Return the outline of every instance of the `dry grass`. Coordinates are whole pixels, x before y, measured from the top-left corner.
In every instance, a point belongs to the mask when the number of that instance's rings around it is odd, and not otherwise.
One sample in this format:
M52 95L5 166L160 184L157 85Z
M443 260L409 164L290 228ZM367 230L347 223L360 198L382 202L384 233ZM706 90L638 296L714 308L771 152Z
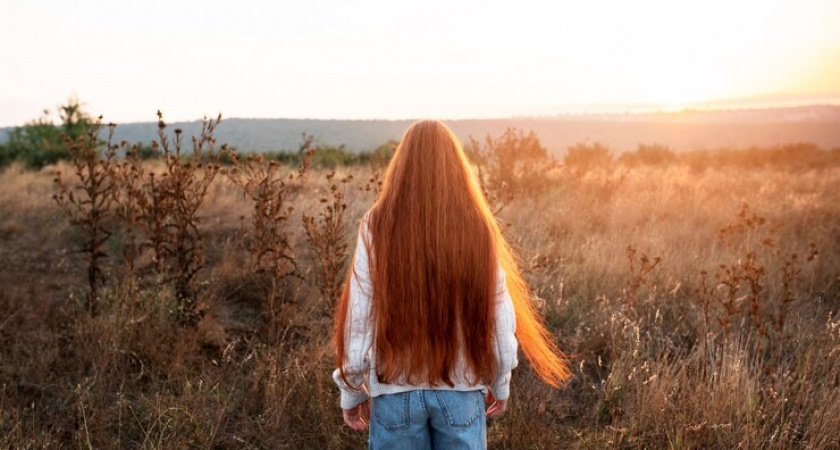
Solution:
M701 171L679 164L583 171L555 168L545 174L544 189L513 197L500 212L550 324L564 348L574 355L574 377L568 388L559 392L538 382L525 363L515 371L509 415L488 427L490 448L837 448L840 441L840 316L840 168L792 173L783 169L722 167ZM304 227L303 214L317 218L326 206L341 205L343 226L330 215L308 225L339 239L332 230L341 229L351 243L359 220L376 193L364 184L377 179L371 168L341 168L328 179L325 171L310 171L290 202L287 243L299 266L298 276L283 277L276 287L278 339L269 339L265 331L267 283L252 270L249 219L254 206L227 177L215 177L197 211L205 261L196 278L198 308L205 312L196 326L178 326L176 285L156 281L150 248L137 256L137 284L122 283L114 274L123 270L123 242L118 229L107 242L99 314L85 311L87 265L82 255L71 252L85 237L68 223L51 199L55 170L69 173L66 165L32 173L11 165L0 176L0 424L0 448L361 448L367 438L342 427L337 390L330 377L334 355L328 339L332 316L322 313L333 282L323 276L323 257L335 264L340 244L318 253ZM332 185L352 175L338 202Z

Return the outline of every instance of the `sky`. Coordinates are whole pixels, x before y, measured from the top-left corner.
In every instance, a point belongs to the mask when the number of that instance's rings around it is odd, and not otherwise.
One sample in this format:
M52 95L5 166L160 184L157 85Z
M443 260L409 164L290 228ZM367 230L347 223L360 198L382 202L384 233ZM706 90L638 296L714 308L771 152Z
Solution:
M489 1L302 0L238 1L123 0L119 2L4 0L0 4L0 126L20 125L39 116L44 109L54 111L72 95L81 100L89 112L115 122L153 121L159 108L168 120L193 120L220 112L226 117L356 119L479 118L699 108L783 106L820 103L840 104L840 0L779 0Z

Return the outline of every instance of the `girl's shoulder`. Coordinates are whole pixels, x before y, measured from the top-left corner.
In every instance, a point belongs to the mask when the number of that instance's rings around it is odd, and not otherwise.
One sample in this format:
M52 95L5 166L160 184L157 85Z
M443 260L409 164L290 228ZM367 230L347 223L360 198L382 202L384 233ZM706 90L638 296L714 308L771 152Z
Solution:
M364 214L360 222L359 229L359 238L365 242L367 247L371 246L372 240L372 234L370 224L371 219L372 207Z
M364 233L365 235L370 236L371 234L371 229L372 221L374 217L375 213L374 211L374 207L372 207L366 211L362 218L360 222L360 231Z

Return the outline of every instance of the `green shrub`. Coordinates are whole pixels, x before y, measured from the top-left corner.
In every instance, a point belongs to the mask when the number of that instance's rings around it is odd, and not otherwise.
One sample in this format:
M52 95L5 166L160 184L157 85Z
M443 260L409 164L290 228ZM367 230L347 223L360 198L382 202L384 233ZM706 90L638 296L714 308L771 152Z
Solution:
M334 168L338 166L349 166L361 164L369 164L379 167L387 165L395 150L397 142L389 140L372 151L362 152L353 152L345 149L344 145L334 146L319 145L314 147L314 151L310 163L313 167L328 168ZM301 151L279 150L265 152L265 159L272 160L294 167L300 167L304 156Z
M359 163L372 165L376 167L384 167L388 165L398 145L398 142L394 140L390 140L381 145L371 152L362 152L357 155L357 159Z
M93 119L83 110L80 102L74 98L70 98L67 104L59 107L59 115L62 122L60 126L55 124L49 116L49 111L45 110L42 116L10 131L8 135L8 141L0 151L0 165L6 165L15 160L21 161L27 168L37 169L70 157L66 140L76 141L79 137L84 135L94 124Z
M343 145L338 147L326 146L320 146L316 147L312 159L312 164L317 167L333 168L337 166L343 166L355 163L358 159L356 154L346 151Z
M4 167L10 164L17 159L17 152L13 149L5 145L0 144L0 168Z
M142 160L152 160L160 158L160 153L151 146L149 145L138 145L137 150L138 148L139 156Z

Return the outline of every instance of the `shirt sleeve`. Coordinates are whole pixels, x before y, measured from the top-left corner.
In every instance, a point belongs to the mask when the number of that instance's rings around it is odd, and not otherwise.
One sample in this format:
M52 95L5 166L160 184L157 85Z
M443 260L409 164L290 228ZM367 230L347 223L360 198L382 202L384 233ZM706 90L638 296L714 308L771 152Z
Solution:
M354 265L350 280L349 303L347 325L344 336L345 342L346 356L343 368L348 382L353 385L353 389L343 382L338 369L333 370L333 378L341 391L341 408L346 409L351 409L368 399L368 395L362 388L369 365L369 352L372 340L372 334L370 320L370 309L372 286L369 273L369 260L368 253L365 243L365 237L370 243L370 235L365 217L359 230L354 256Z
M500 264L497 273L496 296L496 303L495 346L497 366L497 373L496 378L490 387L493 396L499 400L506 400L509 396L511 373L518 364L518 342L515 336L516 326L515 313L511 296L507 288L505 273Z

